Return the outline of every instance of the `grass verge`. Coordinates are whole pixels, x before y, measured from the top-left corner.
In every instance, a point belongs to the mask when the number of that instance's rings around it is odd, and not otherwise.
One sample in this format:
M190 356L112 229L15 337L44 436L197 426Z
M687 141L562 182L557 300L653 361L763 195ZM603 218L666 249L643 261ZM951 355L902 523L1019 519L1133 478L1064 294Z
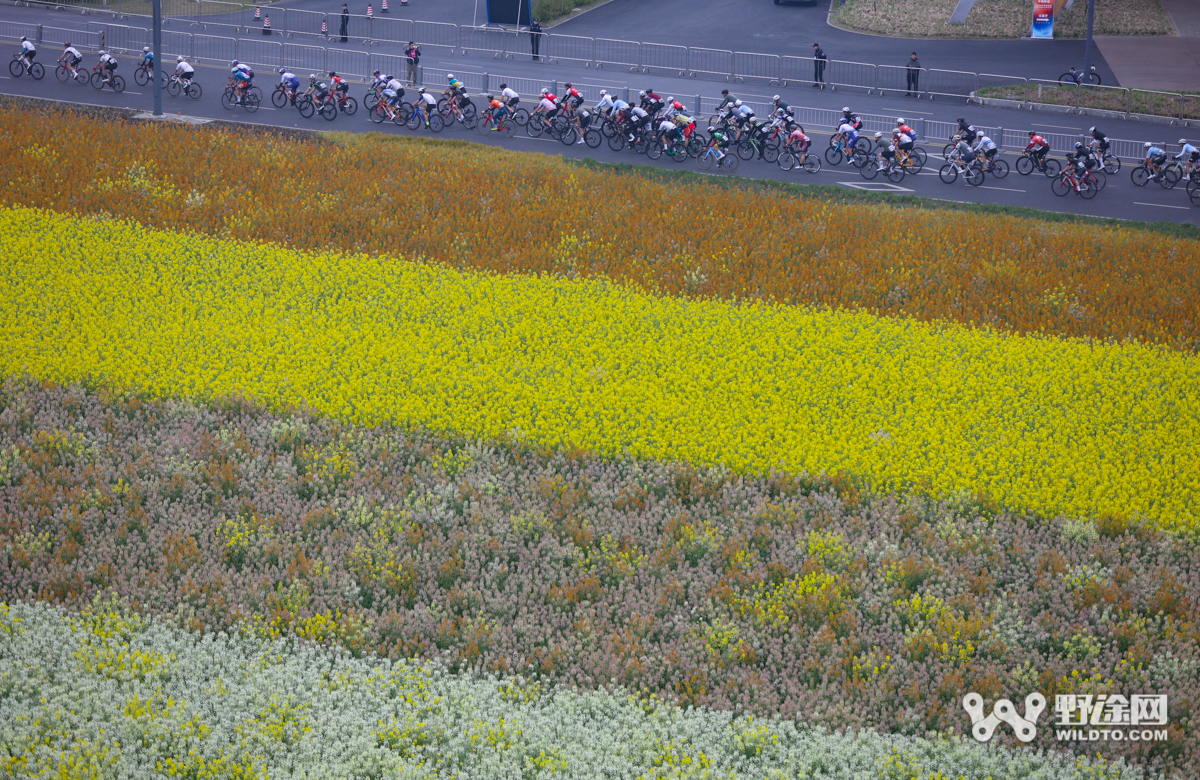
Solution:
M993 38L1008 39L1028 36L1032 20L1031 5L1023 0L978 0L963 25L950 25L949 21L958 0L850 0L836 9L833 18L835 23L846 28L890 36L925 38ZM1175 28L1157 0L1114 0L1096 5L1095 35L1171 35ZM1055 38L1081 38L1085 36L1087 2L1079 0L1055 19Z

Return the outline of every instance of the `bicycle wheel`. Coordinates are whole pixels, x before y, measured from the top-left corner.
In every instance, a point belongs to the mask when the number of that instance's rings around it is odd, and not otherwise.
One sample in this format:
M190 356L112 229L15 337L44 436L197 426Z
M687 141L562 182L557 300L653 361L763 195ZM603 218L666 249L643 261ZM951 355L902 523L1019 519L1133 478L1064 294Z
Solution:
M247 95L253 95L255 104L261 104L264 99L264 95L261 89L257 86L250 86L245 91Z
M706 136L699 132L695 132L688 141L687 148L689 156L693 157L697 157L707 148L708 140Z
M916 169L918 172L928 163L928 153L923 149L915 146L911 153L910 151L910 156L917 162Z
M74 77L77 83L84 85L89 83L90 79L90 73L86 69L78 68L75 73Z
M125 80L120 75L113 75L110 80L110 85L114 92L119 93L123 92L126 86Z
M1150 174L1143 164L1131 169L1130 176L1131 180L1134 185L1139 187L1143 187L1148 183Z
M1034 162L1029 156L1023 155L1016 162L1015 166L1018 173L1024 176L1029 175L1034 170Z
M525 126L527 135L536 138L542 135L546 128L545 124L540 117L535 118L531 118Z
M44 77L45 73L44 67L39 63L34 63L30 69L30 74L34 80L40 80Z
M470 130L475 129L478 125L478 119L474 116L464 116L462 122L464 129Z
M814 153L808 153L804 159L803 166L806 171L811 174L814 174L820 171L822 166L820 157Z
M61 83L65 83L70 77L70 72L66 66L60 63L56 68L54 74L57 80Z
M735 154L726 153L724 157L721 159L720 164L724 166L730 172L737 170L740 165L741 159Z
M261 101L260 96L250 93L244 96L243 105L244 109L249 113L255 113L259 109Z
M738 142L734 150L737 156L743 160L749 160L754 156L756 152L754 144L748 140L743 140Z
M275 107L280 108L284 106L288 99L286 91L282 86L277 86L274 90L271 97L272 103Z
M200 84L195 82L189 82L186 89L186 94L194 100L199 100L202 95L202 88Z
M939 176L943 182L949 184L955 182L958 176L958 171L955 165L948 163L939 170Z
M1109 155L1105 157L1104 166L1104 170L1107 174L1112 175L1119 173L1121 166L1121 162L1119 158L1113 155Z
M382 124L385 120L390 118L384 107L384 103L378 103L373 110L368 111L368 116L371 122L378 124Z
M443 129L444 125L442 118L439 115L435 114L430 116L428 127L432 132L437 133Z
M232 110L236 104L234 94L232 88L226 88L223 92L220 100L222 107L228 110ZM303 110L301 110L301 114L303 115Z
M166 92L172 97L178 97L182 88L181 84L178 80L172 79L166 83Z
M644 134L635 140L633 144L633 150L638 154L645 154L654 142L651 138Z
M1048 178L1052 178L1058 175L1062 169L1061 163L1056 159L1047 158L1044 163L1044 173Z
M436 104L436 111L440 114L444 114L448 113L449 109L449 102L447 98L443 97L438 100Z
M404 121L406 127L411 130L416 130L422 123L422 118L420 114L415 110L405 118Z
M575 143L578 138L577 131L573 126L569 126L563 129L560 129L560 135L559 139L563 145L567 145L569 146Z
M590 148L598 148L603 140L601 132L597 129L593 127L589 127L584 134L584 140L586 145Z
M956 143L950 143L945 145L942 152L942 156L944 160L949 160L951 157L956 146Z
M978 187L983 184L985 177L984 173L978 166L970 166L964 176L965 180L969 185Z
M1003 179L1009 174L1010 168L1007 162L997 158L993 162L991 174L998 179Z
M825 160L832 165L840 165L844 158L844 155L840 148L835 147L831 147L825 150Z
M520 108L513 112L512 117L516 125L523 128L529 121L529 113L525 108Z
M406 101L401 101L396 109L397 115L400 119L400 124L404 124L415 114L415 107L410 103Z
M773 163L778 159L779 153L779 145L776 143L768 143L762 150L764 162Z
M856 148L850 158L849 161L852 167L861 168L869 164L871 160L871 155L868 153L864 153L860 150Z
M1076 84L1075 75L1069 72L1064 72L1058 79L1058 83L1065 85L1071 85Z
M352 97L347 97L342 107L342 109L348 116L353 115L358 111L358 103L356 99Z
M1195 206L1200 206L1200 187L1192 187L1188 192L1191 203Z
M1089 183L1093 184L1093 185L1098 192L1104 189L1107 183L1107 177L1102 170L1097 170L1089 172Z
M1082 199L1093 199L1099 190L1091 181L1085 181L1080 182L1077 192Z
M1183 167L1177 162L1173 162L1164 169L1162 178L1159 182L1167 189L1172 189L1183 178Z
M472 103L468 102L460 107L462 113L464 117L476 117L478 113L476 106Z
M103 86L103 78L100 71L92 71L89 80L92 87L98 90L102 90Z
M865 154L869 154L873 144L865 138L860 137L854 142L853 149L862 151Z
M778 155L777 163L782 170L788 171L795 167L796 161L795 156L789 151L785 150Z
M150 77L145 67L144 66L140 66L134 70L134 75L135 81L139 86L143 86L148 83Z
M10 61L9 69L11 75L15 78L19 78L24 73L25 69L23 64L19 58L15 58Z
M614 151L621 151L626 146L626 139L624 135L618 132L616 135L609 137L607 142L610 149Z
M1085 80L1090 83L1096 85L1102 85L1102 80L1098 73L1093 72L1089 73Z
M878 165L872 160L868 160L866 164L862 165L859 169L861 174L864 179L871 180L875 179L879 172Z
M892 165L885 171L885 175L892 183L898 183L904 179L905 173L905 169L897 165Z
M705 170L709 170L717 160L716 152L711 152L707 150L697 158L697 164L700 169Z
M1053 180L1051 187L1052 192L1056 195L1062 197L1066 195L1074 189L1067 176L1060 175Z
M364 108L368 111L373 111L380 101L381 97L374 90L366 92L363 102Z
M661 157L663 153L663 150L661 145L656 138L646 146L645 154L648 159L655 160Z
M515 124L511 121L505 118L498 127L498 132L506 138L512 138L515 133ZM589 130L588 134L595 133L596 137L594 145L589 139L585 138L588 146L594 148L600 145L599 133L594 130Z
M338 111L337 106L331 101L322 104L319 110L320 115L327 121L332 121L337 117ZM249 99L249 94L246 99Z
M299 113L303 118L308 119L312 117L316 111L316 107L311 97L305 96L297 101L296 106Z

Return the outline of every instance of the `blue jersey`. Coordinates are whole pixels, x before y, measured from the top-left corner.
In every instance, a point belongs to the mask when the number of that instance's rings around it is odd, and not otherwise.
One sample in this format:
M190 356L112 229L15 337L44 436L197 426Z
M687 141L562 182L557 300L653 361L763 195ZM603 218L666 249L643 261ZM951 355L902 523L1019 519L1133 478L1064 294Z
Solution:
M148 66L153 64L154 56L152 52L148 52L143 54L143 64Z
M1156 146L1152 146L1147 150L1146 157L1155 157L1164 156L1165 152L1161 149Z
M622 100L618 99L613 101L613 107L615 111L622 111L628 108L629 104Z

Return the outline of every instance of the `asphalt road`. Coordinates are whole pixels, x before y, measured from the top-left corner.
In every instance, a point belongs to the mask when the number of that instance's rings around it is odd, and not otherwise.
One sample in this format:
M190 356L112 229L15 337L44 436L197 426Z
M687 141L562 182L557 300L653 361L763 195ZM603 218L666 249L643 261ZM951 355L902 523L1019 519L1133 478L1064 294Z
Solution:
M816 175L798 171L784 172L775 165L757 161L744 162L735 175L883 191L901 192L948 200L1017 205L1103 217L1200 223L1200 208L1192 207L1182 189L1166 191L1156 186L1134 188L1125 172L1109 178L1108 187L1090 202L1072 194L1062 199L1051 193L1049 179L1041 175L1021 176L1014 171L1005 179L988 178L981 187L970 187L961 181L947 185L937 176L937 165L932 163L921 175L893 184L880 178L870 183L849 165L826 166ZM163 96L166 112L211 119L230 120L290 128L327 129L404 134L415 132L388 124L372 124L363 109L354 117L340 115L330 123L317 116L305 121L292 107L276 109L267 102L253 115L239 108L227 112L218 100L227 78L225 69L197 68L199 82L205 90L200 101ZM74 83L60 84L49 74L40 82L0 75L0 92L66 101L147 110L153 108L150 86L139 87L132 81L132 63L123 73L129 84L122 95ZM628 150L614 152L605 145L593 150L584 145L566 146L546 138L534 139L520 131L512 140L493 134L485 135L456 125L443 131L439 137L466 140L518 150L576 158L586 156L605 161L624 162L699 170L694 160L678 164L665 157L653 162ZM268 97L275 80L267 73L259 79ZM816 134L816 145L823 150L825 134ZM936 155L941 143L927 147ZM351 91L361 97L361 86ZM429 134L423 127L415 133Z

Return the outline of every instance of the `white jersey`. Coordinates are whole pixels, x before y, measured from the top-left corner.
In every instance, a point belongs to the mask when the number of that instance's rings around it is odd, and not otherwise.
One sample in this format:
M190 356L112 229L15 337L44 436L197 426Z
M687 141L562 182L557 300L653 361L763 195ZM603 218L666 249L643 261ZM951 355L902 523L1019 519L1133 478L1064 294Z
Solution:
M748 105L744 105L734 109L734 113L738 115L744 119L748 118L753 115L754 115L754 111Z
M503 97L508 100L519 99L518 93L511 88L505 87L502 92Z
M36 46L30 41L26 40L22 42L22 53L31 53L36 51Z
M115 58L106 53L100 57L99 61L103 64L114 63L116 62Z
M398 94L403 88L403 84L397 79L393 78L386 83L385 88L392 90Z
M907 134L903 132L899 132L896 136L898 143L903 144L911 143L913 141L912 137Z
M995 143L987 135L981 135L972 149L977 152L981 150L990 151L997 148Z
M80 53L74 46L69 46L64 49L64 54L77 59L82 59L82 55Z
M612 103L614 111L619 111L624 110L628 108L629 104L624 101L620 99L614 99Z
M557 109L557 105L552 101L544 97L539 102L539 108L546 112L550 112Z
M424 92L420 94L421 99L429 106L436 106L437 100L433 95L427 92Z
M178 62L174 73L181 75L190 75L194 74L194 68L189 63L185 62Z
M855 134L857 132L851 124L845 122L840 125L838 129L838 133L842 134L847 135Z
M280 83L286 85L290 81L297 78L294 73L289 71L285 71L282 75L281 73Z
M649 114L639 106L634 106L630 111L631 115L640 120L646 118Z
M1197 153L1197 148L1190 144L1184 144L1181 149L1181 150L1175 157L1177 160L1190 155Z
M594 110L600 111L613 108L614 106L614 101L611 95L604 95L596 105Z
M231 69L231 75L241 72L246 73L248 76L251 70L249 66L243 63L240 63L232 68Z
M676 129L674 122L669 119L664 119L659 126L659 132L666 132L671 130Z

